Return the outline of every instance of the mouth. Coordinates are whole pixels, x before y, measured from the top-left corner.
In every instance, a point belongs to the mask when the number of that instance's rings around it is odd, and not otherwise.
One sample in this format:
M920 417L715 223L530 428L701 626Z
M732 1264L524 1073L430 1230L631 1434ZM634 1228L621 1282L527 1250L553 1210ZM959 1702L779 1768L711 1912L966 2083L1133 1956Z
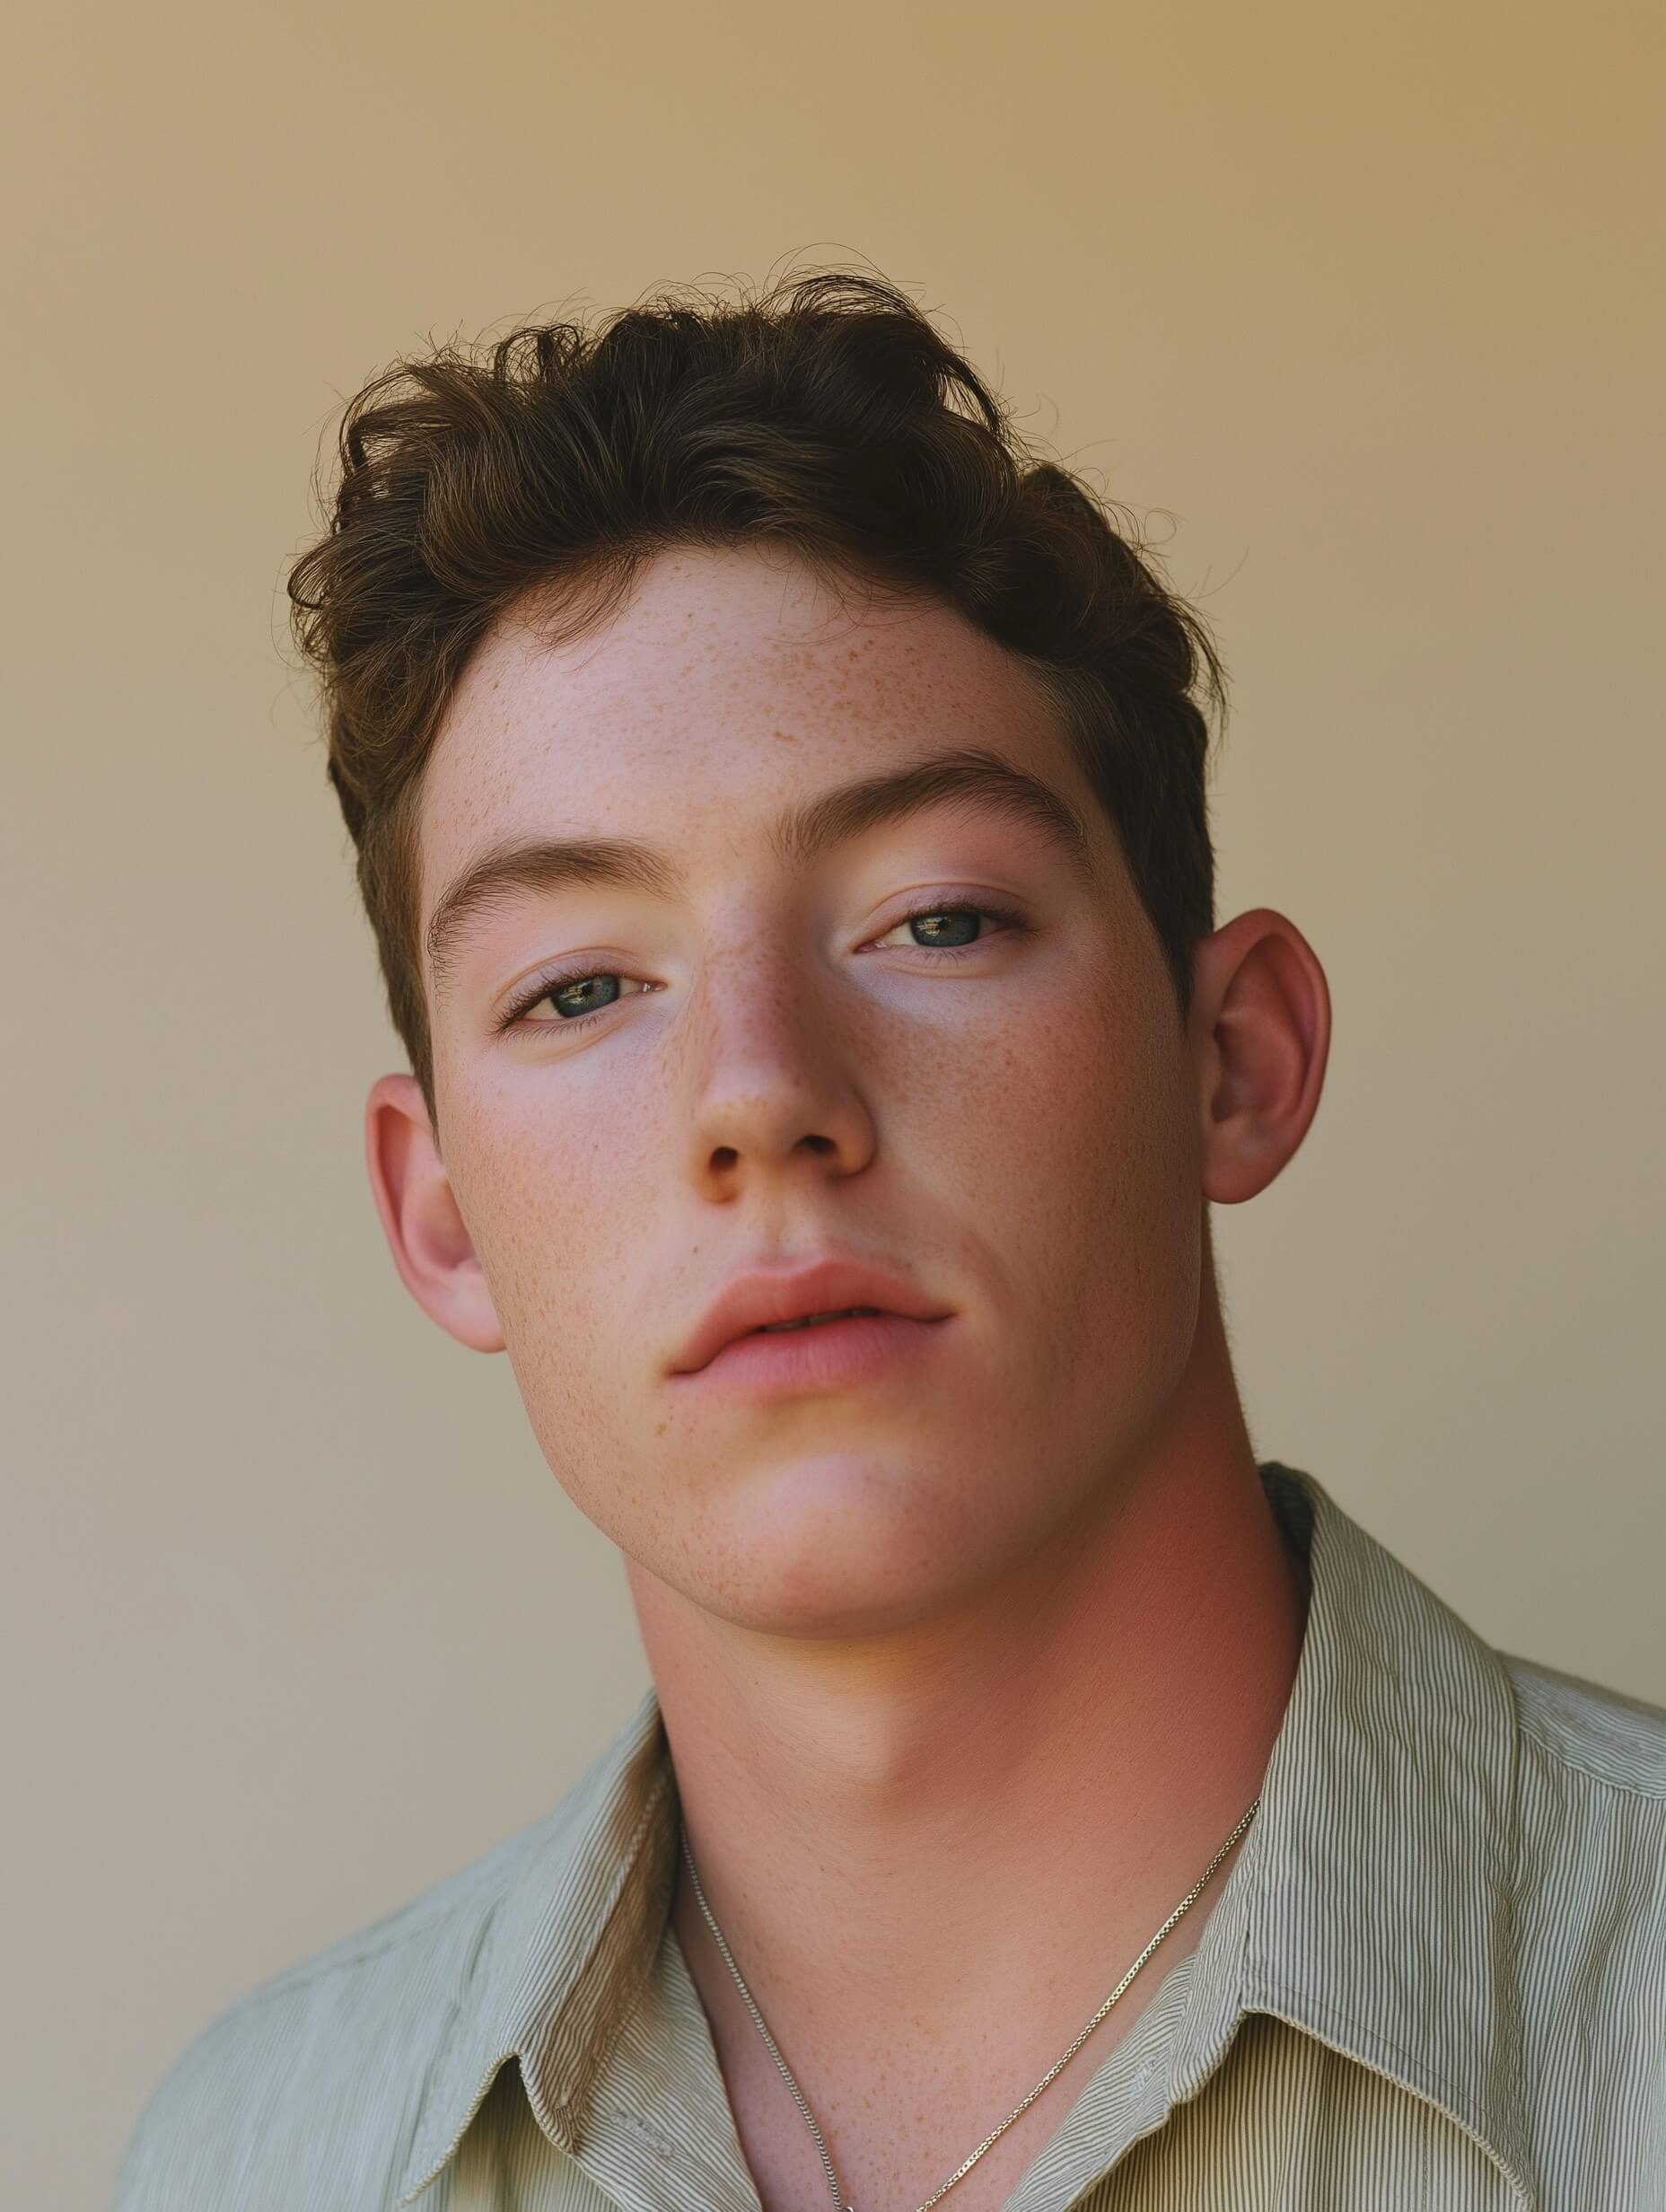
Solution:
M879 1387L917 1374L917 1362L939 1339L950 1316L918 1320L869 1306L753 1328L733 1338L702 1367L680 1377L680 1385L741 1402L767 1403L789 1398Z
M880 1315L882 1309L868 1306L857 1306L839 1312L810 1315L782 1322L759 1325L753 1330L742 1333L746 1335L775 1334L803 1330L854 1318Z
M869 1260L835 1252L798 1267L757 1266L734 1275L677 1356L670 1373L684 1379L734 1358L737 1346L779 1351L785 1343L825 1345L846 1335L943 1317L943 1306L912 1282L906 1269L893 1271Z

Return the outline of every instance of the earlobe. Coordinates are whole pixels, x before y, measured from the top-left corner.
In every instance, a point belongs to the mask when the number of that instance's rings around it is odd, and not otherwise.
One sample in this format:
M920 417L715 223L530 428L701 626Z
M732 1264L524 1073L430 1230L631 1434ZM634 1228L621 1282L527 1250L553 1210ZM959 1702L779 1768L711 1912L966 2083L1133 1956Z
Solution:
M1237 917L1199 945L1194 965L1194 1042L1199 1077L1203 1193L1214 1203L1237 1203L1255 1196L1273 1181L1298 1149L1317 1110L1328 1051L1331 1016L1328 983L1318 958L1294 924L1271 909L1258 908Z
M425 1312L459 1342L481 1352L504 1351L506 1342L442 1158L418 1083L409 1075L387 1075L373 1084L367 1102L364 1133L367 1168L381 1224L400 1277Z

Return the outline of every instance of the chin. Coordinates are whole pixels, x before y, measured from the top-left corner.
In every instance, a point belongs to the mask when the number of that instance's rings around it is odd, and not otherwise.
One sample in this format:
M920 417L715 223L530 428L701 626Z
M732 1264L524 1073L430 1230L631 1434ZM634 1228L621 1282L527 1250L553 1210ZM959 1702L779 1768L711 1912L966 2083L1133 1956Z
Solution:
M835 1638L879 1634L928 1620L964 1599L983 1581L1000 1573L1001 1560L973 1549L965 1497L904 1495L898 1488L895 1473L846 1461L794 1467L790 1479L771 1485L768 1497L741 1499L720 1547L726 1568L720 1591L697 1593L704 1608L764 1634Z

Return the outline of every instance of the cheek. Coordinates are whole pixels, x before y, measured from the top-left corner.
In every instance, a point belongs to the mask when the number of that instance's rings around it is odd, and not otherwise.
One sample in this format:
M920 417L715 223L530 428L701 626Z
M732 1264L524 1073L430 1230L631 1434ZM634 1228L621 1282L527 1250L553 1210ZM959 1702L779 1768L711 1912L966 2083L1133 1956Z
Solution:
M640 1248L652 1208L633 1163L641 1157L629 1133L618 1121L567 1110L557 1124L548 1113L522 1110L512 1092L473 1101L453 1115L447 1143L447 1168L471 1243L487 1279L515 1369L553 1377L583 1374L615 1339L618 1318L597 1309L598 1286L618 1282L627 1256Z
M1023 1271L1063 1343L1141 1346L1143 1361L1164 1364L1174 1343L1190 1340L1200 1278L1202 1209L1198 1142L1183 1042L1169 1001L1146 989L1121 991L1103 986L1076 1002L1070 1024L1006 1048L995 1088L1000 1102L976 1158L968 1198L998 1219L1001 1248Z

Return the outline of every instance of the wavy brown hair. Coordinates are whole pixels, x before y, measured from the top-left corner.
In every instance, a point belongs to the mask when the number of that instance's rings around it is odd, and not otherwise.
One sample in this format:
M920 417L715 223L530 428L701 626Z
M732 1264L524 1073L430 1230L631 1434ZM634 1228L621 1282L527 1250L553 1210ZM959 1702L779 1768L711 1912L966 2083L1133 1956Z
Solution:
M294 561L287 583L296 641L320 684L330 779L356 850L358 883L378 945L390 1011L437 1130L431 1039L419 944L418 821L423 772L462 669L495 622L530 595L552 612L549 638L575 636L616 609L642 563L668 546L778 542L826 575L936 595L1023 661L1048 697L1117 836L1187 1015L1194 945L1214 927L1214 864L1205 805L1210 709L1223 707L1223 669L1199 618L1161 582L1129 520L1021 439L1004 406L912 300L870 275L832 272L788 279L756 297L716 298L680 286L598 321L530 324L471 353L449 345L394 363L350 399L338 429L339 478L324 534Z

